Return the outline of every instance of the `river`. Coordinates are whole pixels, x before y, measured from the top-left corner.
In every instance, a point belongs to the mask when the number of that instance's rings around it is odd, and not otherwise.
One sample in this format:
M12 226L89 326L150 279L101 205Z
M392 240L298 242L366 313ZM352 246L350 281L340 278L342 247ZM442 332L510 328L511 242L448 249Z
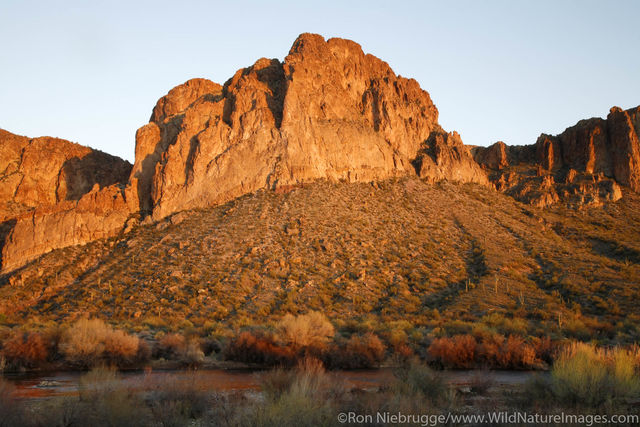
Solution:
M209 370L189 371L176 370L168 371L126 371L118 373L118 386L135 388L146 382L155 381L157 382L196 379L200 385L213 392L256 390L260 388L259 374L264 371L243 369L232 370L213 369ZM7 373L2 376L16 386L16 397L27 399L40 399L68 395L78 395L80 378L87 372L53 372L51 373ZM446 382L456 387L465 387L480 378L488 377L494 386L515 386L523 384L536 374L547 375L547 373L528 371L492 371L470 370L439 371ZM342 379L349 386L362 389L372 389L391 383L394 379L391 367L371 370L333 371L331 373Z

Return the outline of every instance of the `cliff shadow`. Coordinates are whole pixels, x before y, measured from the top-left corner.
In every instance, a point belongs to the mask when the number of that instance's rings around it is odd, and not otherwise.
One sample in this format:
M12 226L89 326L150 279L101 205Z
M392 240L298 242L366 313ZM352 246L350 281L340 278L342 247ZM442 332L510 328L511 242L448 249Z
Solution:
M76 157L66 160L63 164L61 169L59 178L64 180L64 190L61 189L59 181L56 196L58 201L65 200L78 200L85 194L91 191L95 184L105 187L115 184L126 184L132 169L132 165L126 161L99 151L93 151L82 157Z
M17 220L15 219L11 219L0 223L0 269L3 265L3 251L6 241L16 224Z
M140 168L133 177L137 179L137 190L139 207L144 216L150 213L153 207L152 193L152 183L156 168L156 166L160 161L163 153L167 150L168 146L174 143L181 128L184 117L184 112L173 116L165 122L157 125L160 131L160 136L155 145L153 151L146 155L140 163ZM138 138L138 134L136 134L136 139Z
M284 103L287 90L287 82L283 64L277 59L265 60L260 60L254 65L243 69L243 77L253 72L258 81L265 84L269 90L264 91L268 108L273 116L276 128L280 129L283 117ZM233 125L231 117L236 107L236 97L234 90L242 86L242 82L231 87L232 79L229 79L225 84L223 90L223 95L225 100L222 119L228 126L232 127Z

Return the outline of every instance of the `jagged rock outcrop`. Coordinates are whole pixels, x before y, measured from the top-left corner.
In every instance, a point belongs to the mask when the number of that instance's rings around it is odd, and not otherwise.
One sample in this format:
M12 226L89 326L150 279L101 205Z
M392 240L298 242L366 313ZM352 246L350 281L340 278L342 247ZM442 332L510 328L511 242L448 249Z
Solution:
M640 191L640 144L638 138L640 127L640 106L625 111L616 106L612 108L607 119L595 118L583 120L556 136L542 134L533 146L511 147L498 143L486 148L478 147L474 149L474 159L488 170L490 178L496 189L506 192L519 200L540 206L547 206L562 200L573 206L596 205L620 199L622 195L619 183L635 191ZM495 160L500 157L500 164Z
M78 200L92 189L95 184L105 187L117 183L126 183L131 169L131 164L117 157L58 138L44 137L30 139L0 129L0 214L0 221L6 220L37 207L52 205L67 200Z
M499 141L488 147L473 147L472 151L475 161L482 165L483 165L492 170L499 170L503 169L509 165L507 150L510 148L502 141Z
M131 206L127 201L125 191L117 185L113 185L100 189L97 184L94 189L84 195L77 201L69 200L53 205L39 207L32 211L24 214L14 220L13 226L5 239L2 255L2 266L4 271L19 267L26 262L54 249L86 243L98 239L112 236L122 229L130 214Z
M488 184L488 179L486 174L473 159L468 148L464 146L457 132L448 133L435 131L434 130L413 162L416 172L419 177L427 180L433 182L444 180L451 180L459 182L474 182L484 184Z
M124 221L132 209L137 211L137 206L121 206L124 199L121 194L131 171L131 164L117 157L61 139L45 137L31 139L0 130L0 223L0 259L3 271L20 266L26 261L52 249L86 242L112 234L117 227L115 223Z
M136 161L132 175L138 189L141 206L158 219L180 210L217 204L261 188L287 188L318 179L366 181L414 173L414 163L419 163L421 176L437 180L444 179L487 183L486 175L472 159L457 135L448 136L437 124L438 113L429 96L414 80L396 76L386 63L371 55L365 55L359 45L349 40L333 39L326 41L319 35L303 34L295 42L283 63L275 59L260 59L252 66L238 71L223 87L202 79L192 80L174 89L158 102L149 124L139 130L137 135Z

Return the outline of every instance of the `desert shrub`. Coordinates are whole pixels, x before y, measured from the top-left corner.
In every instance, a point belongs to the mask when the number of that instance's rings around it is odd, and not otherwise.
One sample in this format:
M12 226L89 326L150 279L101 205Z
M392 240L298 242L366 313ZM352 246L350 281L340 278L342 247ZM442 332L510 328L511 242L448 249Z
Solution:
M451 338L445 337L435 339L431 344L427 350L430 356L443 366L450 368L468 368L472 367L475 361L476 349L477 343L474 337L470 335L458 335Z
M591 331L589 329L582 320L578 318L571 317L564 322L563 329L567 336L580 340L588 340L591 335Z
M526 335L528 330L528 320L518 317L508 318L499 313L494 312L482 318L482 322L496 329L500 333L505 335L509 334L514 335Z
M156 344L152 355L157 358L172 359L176 359L186 350L186 338L181 334L175 333L171 333L163 336Z
M384 359L385 355L385 347L381 340L373 333L367 333L363 335L352 335L350 339L340 345L333 346L327 353L325 358L327 365L333 368L353 369L362 368L373 368L379 366Z
M270 427L300 427L309 426L309 427L334 425L336 411L331 401L323 400L318 400L311 396L303 394L297 394L293 392L287 392L275 400L271 400L259 405L255 405L241 417L241 425L250 425Z
M224 356L226 360L231 360L249 363L254 363L268 366L287 365L292 365L296 356L292 349L288 347L283 347L277 344L272 337L264 333L257 331L244 331L236 338L230 341L224 351Z
M6 360L7 364L16 367L34 368L43 364L49 358L49 346L42 334L35 332L30 332L18 331L3 343L2 353Z
M511 369L532 367L536 365L536 354L533 346L526 343L523 338L511 335L504 341L501 349L496 356L496 363L498 367Z
M199 339L196 337L190 337L187 341L184 351L180 356L180 361L191 367L201 364L204 358L204 352L202 351Z
M212 355L221 351L223 347L220 340L212 337L207 337L202 340L201 343L202 350L205 355Z
M156 345L153 352L155 357L176 360L190 366L194 366L200 364L204 358L204 353L202 350L199 339L195 336L187 338L183 335L176 333L170 333L161 338Z
M300 361L295 369L288 372L281 370L277 370L262 374L261 384L266 397L264 404L255 405L244 416L240 424L268 426L318 426L335 424L336 401L344 397L344 386L342 382L325 371L322 364L318 359L306 358Z
M413 362L408 365L394 370L394 375L396 380L393 386L394 390L401 395L409 396L413 396L417 395L424 396L434 402L440 400L445 394L447 388L444 381L440 375L425 365L415 362Z
M139 338L135 336L129 335L120 330L111 330L104 338L104 353L107 358L118 365L125 365L134 361L138 355L139 345Z
M560 402L570 405L585 405L589 407L598 407L617 398L625 398L637 396L640 390L640 380L638 376L638 367L635 354L631 351L620 348L616 348L609 350L599 349L592 345L581 343L574 343L564 349L552 367L552 387L554 395Z
M79 380L79 399L82 405L75 417L80 421L79 425L106 426L136 426L148 424L149 414L139 395L135 390L128 388L120 381L115 368L102 366L92 369Z
M556 357L558 349L557 344L552 341L549 337L544 337L540 338L533 338L532 341L536 356L537 359L546 363L550 365Z
M79 367L89 367L104 363L113 363L123 365L132 363L138 359L140 343L139 338L127 334L121 331L115 330L101 320L97 319L80 319L63 333L60 344L60 350L68 362Z
M29 422L25 425L31 425L35 427L54 426L71 426L84 425L84 419L87 415L83 413L80 400L77 396L63 396L44 400L35 407L38 408L29 410Z
M292 383L293 383L295 372L291 369L286 369L281 367L277 367L266 372L259 374L259 380L260 388L267 398L275 398L281 395L290 389Z
M175 376L171 375L146 380L142 387L145 392L145 401L155 425L168 426L178 426L189 425L191 421L202 417L210 406L210 398L205 385L200 383L196 374L192 372L188 375Z
M506 338L500 334L489 334L484 337L479 347L479 362L486 367L494 367L497 365L497 361L501 356L502 348Z
M295 350L307 347L312 347L320 349L324 348L326 344L335 333L334 327L322 313L313 311L306 314L295 316L288 314L281 319L277 326L277 336L284 344L290 346Z
M472 335L460 335L435 339L427 349L428 355L438 364L447 368L470 368L476 366L493 367L507 369L534 368L541 364L533 345L528 343L522 337L511 335L505 339L504 335L483 333L480 343Z

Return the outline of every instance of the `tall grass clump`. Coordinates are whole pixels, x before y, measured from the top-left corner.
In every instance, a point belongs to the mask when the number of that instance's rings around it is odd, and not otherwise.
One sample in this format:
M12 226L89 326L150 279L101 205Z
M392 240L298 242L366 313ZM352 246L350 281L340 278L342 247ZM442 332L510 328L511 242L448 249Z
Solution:
M153 421L152 425L165 426L184 426L204 417L212 402L207 389L207 385L200 380L195 372L191 372L186 376L179 376L169 375L154 379L146 379L143 385L145 392L145 401Z
M593 345L582 343L573 343L564 350L553 365L552 373L553 391L557 398L563 403L577 405L586 405L590 407L597 407L614 400L628 398L636 396L640 390L640 381L638 377L638 371L637 356L630 350L621 348L605 349L598 349Z
M406 396L423 396L433 402L441 400L445 396L447 389L446 385L441 375L424 364L413 361L407 365L394 370L394 374L396 381L393 386L396 393Z
M76 421L81 421L80 425L105 426L117 426L122 427L148 425L149 415L148 410L143 404L135 390L126 387L119 377L115 368L99 366L93 369L83 376L79 382L79 399L81 405L76 416Z
M246 425L277 426L327 426L335 424L337 402L344 397L345 389L343 383L332 375L327 373L319 360L311 358L305 358L291 371L286 371L279 369L263 374L261 378L261 385L265 398L264 403L256 406L244 416Z
M567 407L575 407L598 408L605 407L614 408L625 404L631 399L636 399L640 397L640 367L637 348L628 349L617 347L609 349L599 348L591 344L581 343L571 343L561 351L552 367L550 379L546 380L538 377L529 383L525 394L530 402L547 404L552 403Z

